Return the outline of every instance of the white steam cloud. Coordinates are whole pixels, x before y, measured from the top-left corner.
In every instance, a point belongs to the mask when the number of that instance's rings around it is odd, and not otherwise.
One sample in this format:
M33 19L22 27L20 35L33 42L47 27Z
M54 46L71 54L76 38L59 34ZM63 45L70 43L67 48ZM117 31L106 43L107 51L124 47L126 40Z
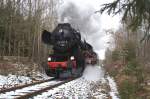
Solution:
M66 4L65 2L59 10L59 22L67 22L71 23L71 24L75 29L80 31L82 36L86 41L92 45L95 51L99 51L105 49L106 45L105 47L104 42L100 39L105 36L105 33L100 31L102 30L101 27L101 18L100 14L96 13L98 14L95 13L96 9L92 6L88 5L89 6L85 6L83 3L82 7L75 3L71 2L67 2ZM103 54L99 54L99 56L105 55ZM102 41L103 43L101 43Z
M104 72L100 66L95 66L90 65L86 66L86 67L83 73L83 74L82 78L83 76L86 80L91 81L98 81L102 79L103 77L104 79Z
M119 25L119 19L117 15L117 17L113 17L109 16L106 14L101 15L98 13L93 13L98 10L99 10L102 4L107 3L113 1L113 0L76 0L64 0L62 4L58 10L58 14L59 16L58 21L61 22L70 22L73 27L81 32L82 37L84 37L88 42L89 43L93 46L95 50L98 54L100 59L104 59L106 47L108 47L108 43L106 42L109 42L109 36L105 34L104 30L111 29L116 29Z

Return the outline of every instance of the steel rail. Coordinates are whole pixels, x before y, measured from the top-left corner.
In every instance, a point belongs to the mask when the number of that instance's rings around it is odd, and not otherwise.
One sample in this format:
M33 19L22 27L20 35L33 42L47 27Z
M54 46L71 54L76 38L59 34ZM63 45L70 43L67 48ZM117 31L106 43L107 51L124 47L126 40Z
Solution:
M26 87L35 85L40 84L46 82L53 81L51 80L56 80L56 78L53 78L45 80L35 82L28 84L22 85L15 87L8 88L6 89L0 90L0 94L7 92L14 91L18 89L21 89Z

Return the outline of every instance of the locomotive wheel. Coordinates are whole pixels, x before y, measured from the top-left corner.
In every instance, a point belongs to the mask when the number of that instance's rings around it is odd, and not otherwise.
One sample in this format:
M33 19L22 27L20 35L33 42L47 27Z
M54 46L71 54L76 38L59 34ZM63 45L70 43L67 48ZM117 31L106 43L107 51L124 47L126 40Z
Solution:
M82 75L84 68L84 64L83 66L84 62L81 62L80 65L75 68L73 68L73 64L71 60L69 60L68 63L68 72L72 73L71 74L71 77L78 77ZM81 64L82 64L82 65L81 66Z
M67 70L68 70L72 72L73 64L71 60L68 60L67 65Z
M60 72L58 72L57 77L63 79L68 79L66 78L72 77L72 68L73 64L71 60L68 60L67 65L67 66L66 70L62 70L62 68Z
M45 70L46 75L51 76L50 71L51 70Z
M56 76L54 77L59 78L60 78L61 72L62 74L62 70L61 66L58 66L57 70L56 68Z

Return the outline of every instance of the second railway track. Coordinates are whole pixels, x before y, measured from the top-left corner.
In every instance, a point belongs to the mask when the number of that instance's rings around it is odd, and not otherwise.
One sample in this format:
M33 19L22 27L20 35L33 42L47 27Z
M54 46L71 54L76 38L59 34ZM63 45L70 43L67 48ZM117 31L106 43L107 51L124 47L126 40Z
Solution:
M60 80L53 78L51 79L50 79L42 81L29 84L21 86L11 88L2 90L0 92L0 99L27 99L32 98L32 97L42 93L46 91L59 86L66 83L71 81L75 79L77 78L75 78L64 80Z

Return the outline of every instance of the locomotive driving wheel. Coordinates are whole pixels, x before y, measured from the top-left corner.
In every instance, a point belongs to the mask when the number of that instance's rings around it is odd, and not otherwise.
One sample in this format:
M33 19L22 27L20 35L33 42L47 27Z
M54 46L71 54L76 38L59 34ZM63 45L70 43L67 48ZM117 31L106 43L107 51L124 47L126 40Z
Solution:
M57 69L56 67L56 72L55 70L56 76L54 77L59 78L60 78L61 72L62 74L62 69L60 65L59 64Z

